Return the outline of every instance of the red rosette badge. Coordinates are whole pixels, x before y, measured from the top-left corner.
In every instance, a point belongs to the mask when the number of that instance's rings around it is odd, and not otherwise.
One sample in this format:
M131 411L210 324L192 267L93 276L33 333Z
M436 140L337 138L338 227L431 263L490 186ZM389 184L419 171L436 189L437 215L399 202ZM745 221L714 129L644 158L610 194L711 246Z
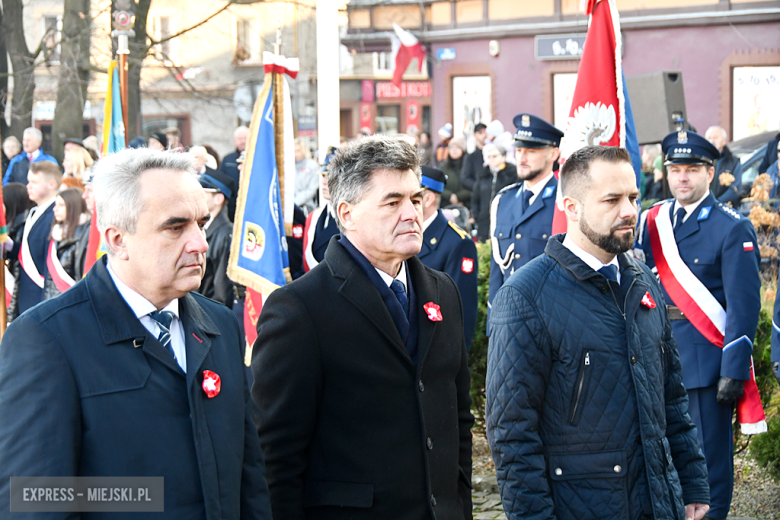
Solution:
M213 398L220 393L221 387L221 380L218 374L212 371L208 370L204 370L203 375L203 380L202 387L208 398Z

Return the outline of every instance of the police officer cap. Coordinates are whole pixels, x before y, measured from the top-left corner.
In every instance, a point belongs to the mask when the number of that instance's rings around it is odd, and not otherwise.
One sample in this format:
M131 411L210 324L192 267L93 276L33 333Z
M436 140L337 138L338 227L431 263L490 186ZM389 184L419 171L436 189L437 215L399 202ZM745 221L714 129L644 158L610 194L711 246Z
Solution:
M422 172L421 185L426 188L440 194L442 193L446 184L446 175L441 170L425 166L421 166Z
M199 182L204 189L209 191L222 193L226 199L230 199L235 190L235 182L231 177L219 171L211 170L199 176Z
M708 166L712 166L715 160L719 158L720 154L716 147L703 137L695 132L684 130L669 133L662 141L662 148L665 158L665 164L684 164L688 165L703 164Z
M513 122L518 129L514 136L514 146L520 148L533 148L558 147L562 138L564 133L552 125L540 118L530 114L523 113L514 117Z

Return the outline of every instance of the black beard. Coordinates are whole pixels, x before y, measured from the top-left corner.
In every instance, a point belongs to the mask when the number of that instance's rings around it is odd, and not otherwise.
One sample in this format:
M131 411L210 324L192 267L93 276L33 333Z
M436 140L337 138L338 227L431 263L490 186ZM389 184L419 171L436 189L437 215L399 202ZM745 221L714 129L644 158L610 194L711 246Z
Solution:
M616 235L617 228L627 226L636 227L636 219L623 220L613 227L608 234L604 235L598 233L589 226L583 216L579 220L579 229L592 243L604 251L608 253L617 255L626 252L633 246L634 240L634 231L624 237L620 237Z
M518 178L520 181L524 181L533 180L539 177L543 172L543 170L541 169L535 171L531 171L531 172L524 176L520 173L518 168Z

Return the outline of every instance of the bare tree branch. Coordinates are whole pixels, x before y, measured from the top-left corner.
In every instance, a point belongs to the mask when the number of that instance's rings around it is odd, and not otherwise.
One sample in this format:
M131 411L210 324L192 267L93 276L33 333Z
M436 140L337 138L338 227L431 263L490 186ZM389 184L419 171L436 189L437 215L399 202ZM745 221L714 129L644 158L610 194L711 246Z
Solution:
M232 5L237 2L234 0L230 0L227 4L206 18L194 25L179 32L161 39L159 40L155 40L149 36L151 43L150 47L156 45L163 43L178 37L199 27L203 25L215 17L228 9Z

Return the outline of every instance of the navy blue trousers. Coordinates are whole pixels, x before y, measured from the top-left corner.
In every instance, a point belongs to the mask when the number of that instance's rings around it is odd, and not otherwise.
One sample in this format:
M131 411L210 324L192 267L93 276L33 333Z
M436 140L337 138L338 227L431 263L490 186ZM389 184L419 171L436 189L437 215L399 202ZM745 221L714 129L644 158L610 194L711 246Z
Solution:
M734 404L723 405L716 402L717 386L688 390L689 400L689 413L693 422L696 426L700 445L705 456L708 472L711 500L710 509L707 514L714 519L725 519L729 511L732 497L733 483L733 447L732 420Z

